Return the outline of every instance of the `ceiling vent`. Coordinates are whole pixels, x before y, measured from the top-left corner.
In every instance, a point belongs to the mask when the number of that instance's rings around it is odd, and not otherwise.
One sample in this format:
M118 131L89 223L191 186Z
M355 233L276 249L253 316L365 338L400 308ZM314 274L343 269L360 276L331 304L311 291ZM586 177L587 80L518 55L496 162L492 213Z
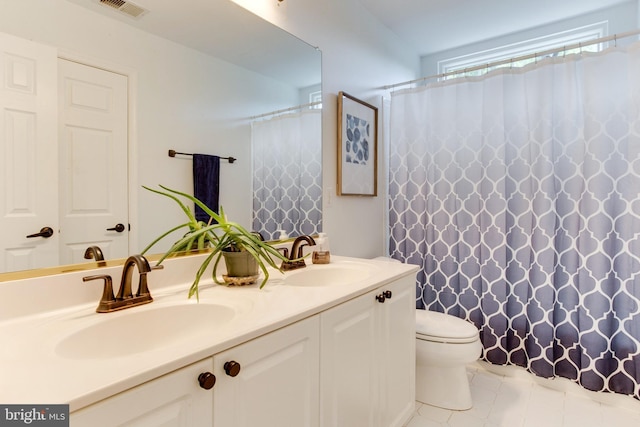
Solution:
M122 13L127 15L133 18L139 18L148 11L139 6L127 1L121 0L99 0L102 5L115 9Z

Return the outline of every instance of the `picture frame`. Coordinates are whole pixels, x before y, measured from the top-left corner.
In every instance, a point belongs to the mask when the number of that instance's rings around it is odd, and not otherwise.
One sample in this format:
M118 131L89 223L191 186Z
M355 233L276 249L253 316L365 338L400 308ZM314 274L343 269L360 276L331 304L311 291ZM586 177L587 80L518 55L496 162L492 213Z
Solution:
M338 95L338 144L337 195L372 196L377 196L378 149L378 108L341 91Z

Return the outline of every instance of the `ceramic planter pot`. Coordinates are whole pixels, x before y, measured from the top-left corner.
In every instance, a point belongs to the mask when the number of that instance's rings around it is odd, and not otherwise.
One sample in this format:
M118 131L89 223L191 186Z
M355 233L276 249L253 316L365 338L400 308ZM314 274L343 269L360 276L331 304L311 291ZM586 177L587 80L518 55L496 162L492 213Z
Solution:
M229 251L221 251L224 257L227 270L227 276L232 277L244 277L257 276L259 273L259 268L257 260L252 256L250 252L246 251L233 252Z

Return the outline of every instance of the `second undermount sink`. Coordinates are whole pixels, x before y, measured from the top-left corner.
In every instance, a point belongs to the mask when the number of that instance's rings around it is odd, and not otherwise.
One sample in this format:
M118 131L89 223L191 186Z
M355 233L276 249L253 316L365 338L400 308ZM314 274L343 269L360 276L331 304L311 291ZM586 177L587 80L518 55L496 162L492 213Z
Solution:
M366 264L354 263L338 263L336 264L321 264L311 265L299 270L290 271L285 274L284 285L310 286L324 286L343 285L359 281L369 277L372 272L372 267Z
M172 345L180 341L191 338L199 334L203 334L229 322L235 317L237 312L235 308L220 304L202 303L167 305L154 307L150 305L142 309L130 309L111 314L100 314L104 319L76 331L59 342L55 350L59 356L72 359L101 359L125 356Z

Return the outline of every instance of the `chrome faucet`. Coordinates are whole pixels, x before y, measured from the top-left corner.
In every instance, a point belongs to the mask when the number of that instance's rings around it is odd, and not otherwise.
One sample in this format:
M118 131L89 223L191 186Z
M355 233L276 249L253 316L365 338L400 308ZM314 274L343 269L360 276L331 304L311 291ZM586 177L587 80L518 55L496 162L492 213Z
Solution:
M94 245L87 248L84 254L84 258L87 259L93 259L96 261L104 261L104 256L102 251L99 246Z
M96 311L100 313L111 312L152 302L153 299L148 288L147 274L153 270L164 268L161 264L152 268L145 257L141 255L131 255L124 263L120 287L116 296L114 296L111 276L107 275L84 276L83 281L87 281L100 279L104 280L104 289L100 302ZM139 280L137 292L133 295L131 282L133 277L133 272L134 266L137 266L139 273Z
M311 236L303 235L296 238L293 243L291 249L289 253L289 260L282 263L281 269L285 271L306 267L306 264L303 258L303 247L308 245L309 246L314 246L316 243L314 239Z

